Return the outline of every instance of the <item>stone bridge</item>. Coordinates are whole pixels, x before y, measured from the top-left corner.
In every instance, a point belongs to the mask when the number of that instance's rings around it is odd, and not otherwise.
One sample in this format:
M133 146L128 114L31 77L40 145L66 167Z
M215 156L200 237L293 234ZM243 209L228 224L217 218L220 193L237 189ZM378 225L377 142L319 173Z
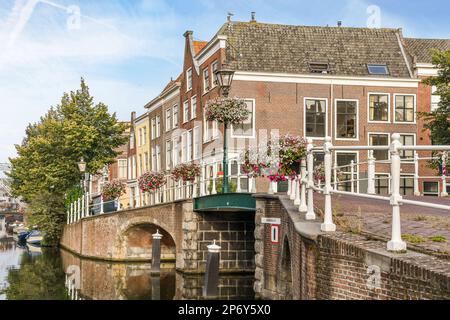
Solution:
M194 212L192 200L184 200L175 202L93 216L84 218L77 222L65 226L61 242L62 247L82 257L112 261L147 261L151 260L152 242L152 234L158 230L163 235L161 246L162 261L175 261L177 269L186 272L199 273L204 272L207 254L207 246L215 240L222 247L221 254L221 272L254 272L254 212Z

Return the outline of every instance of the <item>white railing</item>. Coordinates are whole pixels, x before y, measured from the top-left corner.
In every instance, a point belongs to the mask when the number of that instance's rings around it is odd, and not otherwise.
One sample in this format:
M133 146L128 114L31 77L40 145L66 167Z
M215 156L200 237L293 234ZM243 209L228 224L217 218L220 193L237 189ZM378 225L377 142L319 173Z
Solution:
M437 159L428 157L419 158L416 151L443 151L442 162L446 163L448 150L450 152L450 146L403 146L400 141L400 134L392 134L392 143L388 146L333 146L330 137L326 137L323 147L314 147L311 139L308 140L307 151L307 171L303 165L301 178L289 182L288 194L295 204L299 206L299 212L304 213L307 220L317 219L314 210L314 191L324 193L324 220L320 227L323 232L334 232L337 228L333 222L331 194L343 194L378 200L389 201L392 211L391 239L387 245L389 251L406 251L406 244L401 238L400 204L406 204L450 211L450 206L420 201L404 199L400 192L401 164L414 165L414 195L420 195L418 185L419 179L442 179L442 189L441 196L447 196L446 187L448 178L445 173L441 176L419 177L418 160ZM368 161L358 163L352 162L345 166L333 166L333 151L365 151L369 152ZM323 187L320 181L315 185L314 180L314 152L324 153L324 173L325 179ZM375 184L376 179L388 179L390 183L390 197L376 195ZM390 164L390 178L376 178L375 173L376 163ZM373 150L384 150L389 152L390 156L389 160L376 161L373 155ZM345 173L351 175L349 180L341 181L337 180L337 171L343 168L351 168ZM405 150L414 151L414 162L404 162L410 159L401 159L400 153ZM362 164L367 165L367 178L355 178L358 168ZM361 193L357 186L359 181L367 181L367 193ZM350 191L339 191L338 186L343 183L350 183ZM305 200L305 189L308 195Z
M75 223L84 218L97 214L101 214L105 213L104 206L109 203L114 203L118 210L139 208L141 207L161 204L204 196L218 194L217 183L222 181L222 176L218 176L218 169L222 162L216 161L215 162L203 163L201 167L201 175L192 182L174 181L171 175L166 175L166 183L160 188L149 193L142 193L130 194L128 198L128 207L121 208L119 199L108 201L104 201L100 194L100 203L91 204L92 198L99 195L90 195L88 193L71 203L67 213L67 224ZM229 160L229 169L228 167L230 186L235 185L235 192L240 193L256 193L256 179L249 176L241 171L242 164L239 159L234 158ZM232 170L234 164L236 167L233 174ZM87 208L85 203L89 203ZM273 190L276 192L276 186Z

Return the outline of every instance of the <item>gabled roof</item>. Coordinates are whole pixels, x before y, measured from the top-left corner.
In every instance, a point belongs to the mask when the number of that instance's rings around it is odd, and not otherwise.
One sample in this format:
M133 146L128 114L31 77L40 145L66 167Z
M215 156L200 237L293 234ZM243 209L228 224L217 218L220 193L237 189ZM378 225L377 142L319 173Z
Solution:
M336 27L297 26L247 22L226 22L217 34L226 36L228 41L227 51L228 61L233 69L243 71L306 74L311 73L310 63L328 63L331 75L378 77L368 73L367 64L386 64L389 69L389 77L402 78L413 78L408 60L401 43L402 35L399 29L379 29Z
M416 62L421 63L432 63L432 58L431 49L437 49L443 51L450 50L450 39L427 39L409 38L405 38L405 44L407 48L411 55L412 55L416 58Z
M209 43L206 41L193 41L194 53L194 55L196 55Z
M147 109L148 109L152 107L152 105L153 105L168 94L172 92L174 88L175 89L181 86L181 83L180 83L182 76L182 74L180 74L175 80L171 79L164 88L158 96L153 99L143 107Z

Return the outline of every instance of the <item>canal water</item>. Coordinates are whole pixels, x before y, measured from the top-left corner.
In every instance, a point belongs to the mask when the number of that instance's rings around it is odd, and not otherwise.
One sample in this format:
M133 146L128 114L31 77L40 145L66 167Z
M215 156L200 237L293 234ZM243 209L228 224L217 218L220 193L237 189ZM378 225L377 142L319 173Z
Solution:
M150 272L150 263L112 263L82 259L64 250L18 245L11 235L7 234L4 225L4 220L0 220L0 300L89 300L93 299L110 300L165 300L202 299L203 277L182 274L175 271L174 264L162 264L161 274L153 277ZM249 275L225 275L220 277L219 284L219 299L254 299L253 285L254 277Z

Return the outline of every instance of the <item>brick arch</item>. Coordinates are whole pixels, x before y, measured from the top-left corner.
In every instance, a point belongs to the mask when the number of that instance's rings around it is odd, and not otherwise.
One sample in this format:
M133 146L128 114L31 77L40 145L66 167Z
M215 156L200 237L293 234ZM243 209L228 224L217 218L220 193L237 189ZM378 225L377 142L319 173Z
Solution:
M115 247L119 256L126 260L140 259L151 259L152 245L152 234L156 233L157 229L163 236L161 243L161 260L176 260L176 250L177 248L175 238L173 235L174 231L169 229L168 226L154 219L149 218L141 219L135 219L131 218L119 227L118 234L116 238L116 243Z
M292 299L293 293L293 285L292 287L293 280L292 275L293 277L292 262L292 247L288 235L285 235L282 244L281 257L279 260L279 272L278 288L279 292L281 292L283 297L288 300Z

